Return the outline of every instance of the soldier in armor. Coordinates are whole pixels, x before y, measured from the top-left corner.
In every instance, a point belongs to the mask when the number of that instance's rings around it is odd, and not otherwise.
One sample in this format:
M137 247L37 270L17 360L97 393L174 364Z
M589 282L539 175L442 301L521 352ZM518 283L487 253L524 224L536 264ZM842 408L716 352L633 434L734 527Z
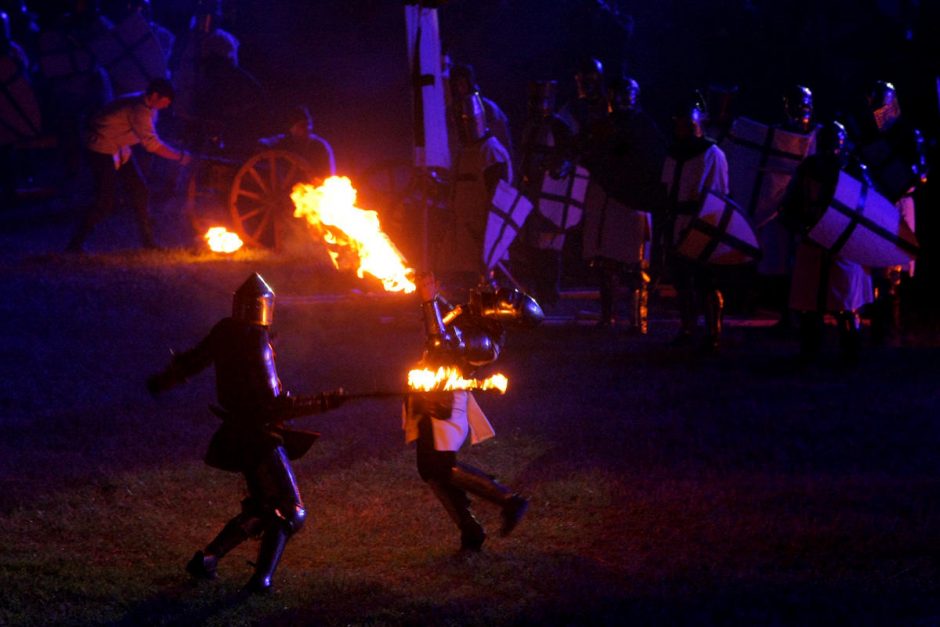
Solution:
M469 391L412 393L406 401L404 426L407 443L417 441L417 467L419 474L440 501L460 532L460 551L479 552L487 536L483 527L471 511L468 493L500 507L502 524L500 534L505 537L518 525L528 509L529 501L481 470L457 460L457 453L468 437L475 443L493 436L492 428ZM422 362L425 367L455 366L463 377L470 377L478 369L497 360L505 340L505 324L535 327L543 318L542 310L534 299L514 289L496 288L485 283L471 290L469 302L453 307L440 296L433 274L418 276L418 289L425 323L426 343Z
M926 183L928 171L924 138L920 130L912 126L902 114L896 89L892 83L878 80L867 95L868 110L858 127L857 151L859 157L867 167L877 190L895 204L908 226L915 232L915 204L914 195L918 187ZM884 342L901 329L901 289L914 274L914 261L907 266L894 266L886 268L873 269L875 300L871 307L872 325L872 339L876 342Z
M492 133L486 123L485 110L479 93L472 93L458 102L456 124L461 145L454 167L455 176L451 206L452 215L440 240L441 247L438 251L436 264L439 272L445 275L449 287L466 289L475 285L485 270L483 264L484 233L491 200L500 180L511 182L513 178L513 169L508 151Z
M558 179L559 165L564 161L564 152L571 140L571 130L556 112L557 80L531 81L528 85L528 116L523 132L521 145L522 149L520 181L521 190L538 207L543 182L546 176L554 176ZM540 302L555 302L558 297L561 268L561 253L565 239L565 224L557 224L539 211L534 211L525 224L524 238L531 254L536 295Z
M576 98L565 105L560 112L561 117L566 121L577 138L573 151L577 154L579 146L588 143L596 125L601 125L606 121L608 103L607 99L603 65L600 60L592 57L582 59L579 64L575 76L577 91Z
M248 538L261 538L254 571L245 588L248 593L271 592L273 576L289 538L303 527L306 513L290 462L306 453L319 434L292 428L289 421L293 417L324 412L339 406L345 400L342 390L309 397L295 397L283 389L275 368L274 352L268 331L273 319L275 294L262 278L254 272L234 294L232 315L219 321L202 341L190 350L174 355L167 368L148 379L148 390L155 395L182 383L211 365L215 368L218 405L210 408L224 421L212 438L205 459L207 465L226 471L243 473L249 496L242 501L242 511L230 520L205 548L196 552L185 568L196 579L215 579L219 560Z
M704 104L697 95L681 105L673 119L674 127L673 141L664 162L662 178L667 198L664 227L671 236L671 245L675 246L696 215L706 192L710 189L725 195L729 190L727 160L725 154L716 144L705 138L702 126ZM703 308L706 325L705 349L716 350L720 343L724 299L713 272L706 266L671 254L672 279L675 283L680 320L680 331L673 344L684 345L691 343L697 322L699 308Z
M484 107L486 124L492 133L512 156L512 143L508 117L495 102L483 95L477 82L473 66L468 64L455 64L449 67L449 82L451 94L451 104L458 106L468 96L474 93L479 94Z
M607 88L608 112L605 124L598 124L590 142L582 153L582 162L591 173L591 185L598 185L603 192L599 194L588 192L585 221L583 251L589 263L599 275L601 312L599 324L611 327L615 321L615 296L623 283L628 290L629 329L636 334L647 334L649 276L652 232L652 208L661 201L659 180L665 156L665 142L654 121L640 106L640 84L632 77L618 77Z
M856 161L851 162L846 142L847 135L843 124L832 120L817 132L817 151L800 164L786 192L780 211L782 223L801 237L796 253L789 300L790 307L798 312L801 341L800 352L804 361L813 361L821 349L825 315L828 311L834 314L838 324L841 352L844 359L851 362L858 357L860 330L859 308L872 300L871 277L865 268L838 255L834 255L805 236L807 227L815 223L828 206L834 194L840 171L845 170L862 181L867 179L864 166Z

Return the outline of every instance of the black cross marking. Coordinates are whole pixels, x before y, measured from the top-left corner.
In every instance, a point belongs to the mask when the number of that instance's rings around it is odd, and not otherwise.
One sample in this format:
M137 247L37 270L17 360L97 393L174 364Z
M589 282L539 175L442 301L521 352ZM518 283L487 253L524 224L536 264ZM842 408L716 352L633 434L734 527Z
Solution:
M875 223L863 214L869 186L863 182L856 205L854 210L838 199L834 199L830 207L848 217L850 221L833 245L829 248L833 255L837 255L848 241L857 226L861 226L871 231L914 257L918 252L918 245L901 238L896 234Z
M494 245L493 250L489 251L488 258L484 260L488 268L500 260L495 260L490 259L495 252L496 246L503 238L506 231L511 228L514 233L513 237L518 233L522 225L515 222L512 216L513 212L524 196L513 189L516 195L508 211L501 209L491 202L490 212L502 218L503 222L499 230L498 235L494 241ZM491 265L490 261L494 262Z
M727 232L727 228L735 212L733 203L712 192L710 193L723 200L725 204L717 225L713 225L697 216L693 220L689 230L695 229L707 235L711 238L698 256L697 261L708 264L708 261L719 245L723 243L756 260L760 258L761 252L759 248Z

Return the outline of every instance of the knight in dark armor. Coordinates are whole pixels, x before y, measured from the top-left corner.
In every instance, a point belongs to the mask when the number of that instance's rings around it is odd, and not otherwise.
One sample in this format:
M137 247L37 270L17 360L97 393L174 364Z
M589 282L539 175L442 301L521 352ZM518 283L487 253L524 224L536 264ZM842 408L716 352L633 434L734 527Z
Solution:
M290 462L304 455L317 437L316 433L292 428L290 418L322 412L338 407L344 400L342 390L305 397L295 397L283 389L275 368L275 358L269 332L273 316L275 293L256 272L234 294L232 316L222 319L211 330L208 336L192 349L175 355L166 369L148 379L148 388L153 395L170 389L211 365L215 367L218 407L210 407L223 421L212 438L205 459L207 465L226 471L243 473L249 496L242 501L242 511L228 522L204 549L197 551L185 568L196 579L215 579L219 560L248 538L261 538L254 573L244 589L249 593L271 592L273 576L289 538L303 527L306 513Z
M481 470L457 460L457 454L469 435L473 444L495 435L471 393L467 391L412 393L406 401L404 428L407 442L417 441L417 468L420 476L430 487L460 531L460 550L467 552L479 552L487 536L483 527L471 511L468 493L500 507L502 523L500 534L505 537L518 525L528 509L529 501ZM504 344L506 323L529 327L537 325L543 318L542 310L534 299L514 289L496 288L485 284L471 290L469 302L453 307L440 296L433 275L418 276L418 286L426 332L426 343L422 366L432 369L454 365L464 378L469 377L497 359Z
M924 138L920 130L914 127L902 114L896 89L891 82L876 81L867 97L867 110L858 123L856 144L858 157L867 167L876 189L895 204L908 226L915 232L915 191L927 181L928 171ZM872 339L876 342L883 342L901 330L901 289L914 276L914 261L907 265L872 269L876 301L871 305L872 327Z
M603 123L597 123L581 159L591 173L591 181L603 190L601 203L589 190L589 202L585 208L586 214L583 249L589 263L598 274L600 283L601 325L610 326L614 324L615 297L625 286L628 294L628 315L629 329L636 334L646 334L652 229L652 208L661 202L661 189L659 181L665 156L665 141L653 119L640 106L640 84L632 77L617 77L607 88L607 117Z
M857 359L860 345L860 320L858 310L872 299L872 282L867 269L824 248L807 237L808 227L816 223L833 198L840 172L844 171L871 186L863 165L849 155L846 129L837 121L830 121L818 130L816 154L808 157L801 163L788 187L780 209L781 223L801 237L796 253L789 300L790 308L799 312L800 354L804 361L809 362L815 359L822 347L825 313L832 313L838 324L840 349L843 359L850 362Z
M727 159L724 152L713 142L705 138L702 124L704 103L696 96L682 103L673 118L674 136L663 166L662 180L666 193L666 217L663 223L670 246L674 248L693 221L706 192L711 190L727 195L729 190ZM704 349L715 350L719 347L722 328L724 297L718 286L714 270L704 265L676 255L674 251L670 254L672 279L676 289L681 328L673 344L684 345L692 342L699 310L703 310L706 326Z
M547 210L548 205L540 200L545 179L550 176L559 181L560 167L565 158L564 152L571 143L571 130L556 110L558 83L554 80L541 81L531 81L528 86L528 114L521 141L520 189L536 206L538 210L532 212L525 224L524 239L528 246L532 260L535 293L541 302L555 303L559 296L561 268L561 252L564 246L568 219L564 203L558 215Z

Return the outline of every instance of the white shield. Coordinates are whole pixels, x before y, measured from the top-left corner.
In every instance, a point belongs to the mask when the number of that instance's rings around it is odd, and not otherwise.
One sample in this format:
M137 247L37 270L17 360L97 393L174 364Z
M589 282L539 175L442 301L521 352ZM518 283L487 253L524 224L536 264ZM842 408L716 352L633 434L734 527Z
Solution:
M867 185L844 172L840 172L835 194L827 209L808 233L808 237L834 254L864 266L881 267L906 264L917 256L918 246L916 237L895 205Z
M93 39L89 45L99 64L107 70L116 94L120 94L144 90L149 82L155 78L167 78L167 72L165 55L148 21L138 13L133 13L113 28Z
M642 263L649 260L652 225L651 214L630 209L606 193L601 186L592 180L588 187L585 205L585 219L583 235L583 258L590 259L601 257L629 264Z
M416 1L408 1L405 6L406 32L412 84L415 125L415 145L414 162L417 167L432 167L449 168L451 164L445 110L444 82L442 77L441 46L437 9Z
M498 262L506 258L509 248L533 207L532 203L518 190L505 181L500 180L492 198L490 211L487 218L484 240L483 260L487 270L492 270Z
M0 56L0 145L5 145L38 135L41 127L41 119L39 107L32 88L16 62L8 56Z
M743 213L741 207L728 197L710 190L706 195L698 212L679 237L675 252L684 257L707 265L737 265L750 263L759 259L761 252L757 237L750 223Z
M548 172L544 172L543 179L538 198L538 211L555 225L559 230L567 230L579 224L581 220L589 181L589 173L583 166L577 166L568 177L555 178Z

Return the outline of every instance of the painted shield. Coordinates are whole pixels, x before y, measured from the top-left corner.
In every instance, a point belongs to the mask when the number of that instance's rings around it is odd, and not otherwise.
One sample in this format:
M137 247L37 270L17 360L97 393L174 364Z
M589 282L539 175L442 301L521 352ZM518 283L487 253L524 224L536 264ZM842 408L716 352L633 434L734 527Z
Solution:
M578 225L581 221L589 182L589 173L583 166L577 166L569 176L562 178L555 178L548 172L544 172L543 179L538 198L538 211L558 228L563 231Z
M510 247L533 207L532 203L518 190L505 181L500 180L492 198L490 210L487 219L484 241L483 261L488 271L493 269L497 263L506 258Z
M808 232L808 237L834 254L864 266L881 267L906 264L915 258L918 252L917 239L900 212L889 200L864 183L841 171L833 199L818 221Z
M583 258L590 259L601 257L629 264L634 264L649 261L652 225L650 213L630 209L609 195L596 182L592 181L588 186L585 205L585 219L583 237Z
M19 65L10 56L0 56L0 145L6 145L38 135L41 127L41 119L39 107L32 88L23 74Z
M706 195L699 210L678 238L675 252L684 257L707 265L740 265L760 260L761 252L756 234L742 208L727 196L710 190Z
M745 215L751 218L755 224L764 225L757 230L762 251L762 256L758 270L764 274L785 274L789 272L790 234L775 221L768 221L777 210L787 187L799 163L815 150L815 133L803 134L789 132L780 128L770 127L745 117L739 117L734 122L729 134L721 144L728 158L731 195L743 207Z
M40 72L44 78L51 80L66 80L91 73L95 67L95 62L92 54L82 47L74 40L68 37L63 33L55 30L51 30L39 34L39 55L38 60Z
M99 64L107 70L116 94L143 91L151 79L167 77L166 57L162 48L148 21L141 14L133 13L109 31L102 33L91 41L89 46Z

